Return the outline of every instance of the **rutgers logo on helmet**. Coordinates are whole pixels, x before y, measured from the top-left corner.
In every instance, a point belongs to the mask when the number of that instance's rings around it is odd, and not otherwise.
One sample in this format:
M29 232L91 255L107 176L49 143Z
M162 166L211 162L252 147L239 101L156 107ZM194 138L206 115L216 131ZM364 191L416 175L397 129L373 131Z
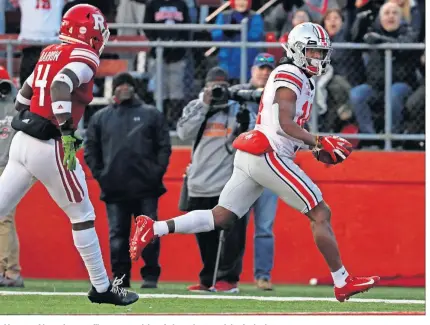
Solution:
M64 42L75 44L85 44L91 46L100 56L110 35L106 19L100 10L92 5L84 4L80 4L69 9L64 15L62 19L59 39Z
M317 24L307 22L298 25L292 29L288 36L287 44L281 44L287 53L287 57L292 60L293 64L304 70L310 74L320 76L326 72L327 66L330 62L330 57L332 50L331 42L328 34L323 27Z

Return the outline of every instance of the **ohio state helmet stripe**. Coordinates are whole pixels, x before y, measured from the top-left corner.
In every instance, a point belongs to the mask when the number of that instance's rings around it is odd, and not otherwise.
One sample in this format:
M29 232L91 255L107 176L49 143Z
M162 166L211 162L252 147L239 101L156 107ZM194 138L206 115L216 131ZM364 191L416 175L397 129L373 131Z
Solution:
M327 45L327 42L325 33L323 29L320 25L316 25L317 29L319 33L322 44L325 46Z

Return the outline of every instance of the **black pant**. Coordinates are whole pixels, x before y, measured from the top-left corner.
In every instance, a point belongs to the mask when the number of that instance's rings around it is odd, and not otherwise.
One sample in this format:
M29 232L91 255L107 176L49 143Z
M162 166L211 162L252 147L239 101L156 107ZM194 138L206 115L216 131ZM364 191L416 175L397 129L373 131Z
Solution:
M127 284L130 278L131 262L129 251L129 240L131 229L131 215L135 217L143 214L149 216L152 220L157 220L157 216L158 198L152 197L147 198L125 201L118 203L111 203L107 204L107 212L109 224L110 245L111 257L111 262L112 272L115 277L122 277L125 273L123 284ZM160 248L160 243L158 238L154 243L149 244L143 251L141 255L146 265L141 268L141 275L144 280L157 282L161 271L161 269L158 263Z
M232 283L238 282L242 271L242 262L245 249L247 219L245 216L235 222L231 229L224 231L224 243L222 248L220 261L217 276L217 281L226 281ZM196 236L200 251L203 267L199 275L200 279L200 283L208 287L212 286L213 279L221 229L216 229L209 232L197 233ZM219 197L202 198L190 197L190 211L212 209L218 204Z
M41 52L43 48L39 46L33 46L22 49L22 53L21 63L20 70L20 81L21 85L26 81L33 71L39 59Z

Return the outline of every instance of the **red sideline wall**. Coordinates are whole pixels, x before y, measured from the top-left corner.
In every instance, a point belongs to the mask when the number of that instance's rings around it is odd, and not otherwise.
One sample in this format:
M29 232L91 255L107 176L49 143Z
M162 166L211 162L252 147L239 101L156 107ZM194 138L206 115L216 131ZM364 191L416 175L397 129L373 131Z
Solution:
M344 262L350 273L361 275L377 274L386 277L393 277L400 275L405 277L421 275L423 280L425 269L425 208L424 153L413 153L355 152L343 164L329 167L315 161L308 151L298 154L296 161L320 187L326 200L332 209L332 219ZM69 220L50 198L45 189L37 182L17 207L17 225L21 247L21 260L24 276L34 278L87 279L86 271L73 244ZM307 283L310 278L327 278L330 274L321 256L314 245L307 218L280 202L274 227L275 239L275 263L272 276L275 283ZM160 262L162 269L160 281L197 281L201 263L194 235L175 235L162 237ZM182 182L181 175L190 158L189 149L174 149L165 181L168 191L159 202L159 219L167 219L178 215L177 203ZM96 181L91 178L89 171L85 165L90 195L97 215L96 226L106 266L110 269L109 260L108 230L105 206L99 199L99 189ZM242 281L250 283L253 279L253 223L248 227L247 244ZM133 267L132 278L139 280L139 268L144 262L140 261ZM81 153L79 161L83 162Z

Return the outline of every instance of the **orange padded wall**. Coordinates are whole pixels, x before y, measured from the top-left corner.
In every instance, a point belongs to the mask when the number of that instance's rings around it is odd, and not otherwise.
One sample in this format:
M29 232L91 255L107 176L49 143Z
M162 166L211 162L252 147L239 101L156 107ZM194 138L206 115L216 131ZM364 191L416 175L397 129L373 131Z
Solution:
M404 277L424 276L425 264L425 180L424 153L378 152L354 152L347 161L337 166L329 167L317 162L308 151L298 154L296 161L321 188L324 198L332 210L333 225L340 247L343 260L350 273L360 275L378 274L386 278L399 276ZM24 276L34 278L87 279L87 273L73 244L69 220L50 198L47 192L40 183L36 183L18 206L16 219L21 246L21 262ZM275 265L272 274L274 283L307 283L310 278L328 278L330 274L321 256L315 247L307 218L280 202L274 227L275 239ZM194 235L174 235L162 237L160 262L162 269L160 281L197 281L201 263ZM159 219L167 219L178 215L177 203L182 182L181 175L190 158L190 149L174 148L165 182L168 192L159 200ZM105 205L99 199L99 186L85 166L90 194L97 216L96 226L106 266L110 267L109 256L108 229ZM253 279L253 223L251 219L247 235L247 243L242 281L250 283ZM144 262L140 261L134 265L132 275L134 279L139 280L139 268ZM81 151L79 160L83 163Z

